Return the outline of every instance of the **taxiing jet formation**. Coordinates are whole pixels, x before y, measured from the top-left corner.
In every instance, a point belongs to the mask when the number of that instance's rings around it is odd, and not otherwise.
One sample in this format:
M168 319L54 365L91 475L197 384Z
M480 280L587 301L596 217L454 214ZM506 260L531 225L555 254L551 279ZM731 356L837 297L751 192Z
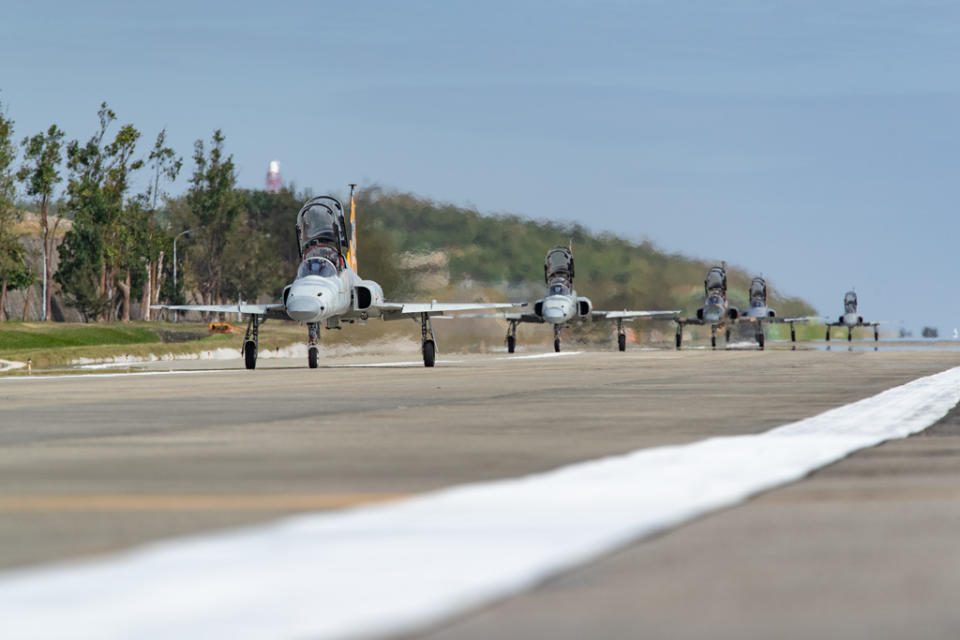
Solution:
M713 267L707 272L704 283L705 296L703 306L698 309L694 318L677 318L676 348L681 349L684 325L709 325L711 329L711 348L716 348L718 330L725 329L725 339L729 344L731 327L744 323L749 323L755 326L755 336L759 349L763 351L765 343L764 323L789 323L791 330L791 340L795 342L795 324L818 319L813 317L778 318L775 310L767 307L767 284L763 277L755 277L751 282L749 290L750 307L741 313L737 308L728 306L727 293L726 262L721 265Z
M243 342L243 352L246 369L254 369L257 362L259 326L269 318L289 318L307 324L309 337L308 364L310 368L317 368L320 323L324 323L327 329L339 328L341 322L352 323L374 317L390 320L405 318L420 319L423 363L427 367L434 367L437 345L430 317L450 312L501 309L516 306L505 303L419 303L386 301L381 287L376 281L361 279L357 272L356 215L354 193L355 185L351 185L351 238L347 237L343 205L333 196L319 196L308 201L297 214L296 229L301 263L295 280L284 288L282 302L273 304L201 305L159 305L151 308L204 312L241 313L249 318Z
M573 283L575 272L574 258L570 247L556 246L546 253L544 268L544 277L547 287L546 296L532 303L525 303L519 306L532 306L532 312L494 314L486 317L503 317L509 322L506 340L508 352L515 353L517 327L519 323L545 323L553 325L555 351L559 353L561 346L561 329L575 322L588 322L596 320L616 321L618 346L619 351L626 351L626 334L623 323L638 318L675 318L680 311L652 311L622 310L608 311L594 310L590 298L578 296Z

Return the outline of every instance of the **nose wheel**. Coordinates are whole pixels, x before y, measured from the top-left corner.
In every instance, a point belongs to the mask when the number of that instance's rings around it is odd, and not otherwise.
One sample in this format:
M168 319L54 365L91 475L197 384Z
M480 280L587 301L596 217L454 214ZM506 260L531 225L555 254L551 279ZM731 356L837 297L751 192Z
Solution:
M436 342L429 313L421 313L422 354L425 367L433 367L435 364L436 348Z
M308 367L312 369L318 368L319 351L317 346L319 341L319 323L308 323L309 338L308 357Z
M758 344L759 350L764 350L765 342L765 334L761 331L757 333L756 338Z
M677 325L675 341L677 351L680 350L682 343L682 333L683 329L682 324L678 323Z
M554 346L555 352L561 352L560 343L560 325L554 325Z
M715 350L717 345L717 336L716 334L717 330L717 326L711 326L711 348Z
M626 336L624 328L622 319L618 319L617 324L617 328L618 348L620 352L624 352L626 349Z

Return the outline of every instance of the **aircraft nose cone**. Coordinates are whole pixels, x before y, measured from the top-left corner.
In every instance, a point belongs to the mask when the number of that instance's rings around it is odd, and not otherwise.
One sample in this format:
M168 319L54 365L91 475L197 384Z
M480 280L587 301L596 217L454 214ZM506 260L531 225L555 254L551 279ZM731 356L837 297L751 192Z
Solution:
M720 320L722 315L720 307L713 305L711 305L704 308L704 319L708 321L715 322Z
M563 320L565 315L562 308L558 307L546 307L543 311L544 319L549 322L558 322Z
M317 321L319 315L323 312L324 308L319 298L315 296L295 295L290 295L287 300L286 307L286 312L292 319L303 322Z

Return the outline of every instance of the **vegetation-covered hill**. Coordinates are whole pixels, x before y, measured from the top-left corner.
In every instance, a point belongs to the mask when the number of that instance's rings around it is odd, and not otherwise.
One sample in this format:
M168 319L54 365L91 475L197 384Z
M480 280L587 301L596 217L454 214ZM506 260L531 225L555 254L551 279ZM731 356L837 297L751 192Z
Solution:
M530 220L514 215L485 215L475 211L438 203L411 195L372 188L360 192L357 202L360 232L360 265L363 272L366 261L374 261L374 271L384 268L383 250L422 253L442 251L448 254L447 266L451 283L462 282L466 274L476 282L510 291L511 297L543 294L543 258L549 248L572 240L576 265L576 285L579 294L590 297L596 308L619 308L682 309L690 314L702 303L704 274L713 263L661 251L649 242L632 242L608 233L593 232L580 225ZM770 305L782 315L808 315L815 311L802 300L785 296L776 289L775 279L770 285ZM746 306L749 281L755 274L730 266L728 273L730 303L736 306ZM371 257L370 238L377 244Z

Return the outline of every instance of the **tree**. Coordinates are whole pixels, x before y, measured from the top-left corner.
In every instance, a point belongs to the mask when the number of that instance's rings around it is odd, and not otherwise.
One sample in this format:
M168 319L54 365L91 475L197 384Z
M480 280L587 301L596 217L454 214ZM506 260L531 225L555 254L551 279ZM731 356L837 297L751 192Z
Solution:
M57 230L62 219L59 215L51 229L48 208L53 196L55 187L61 180L58 168L62 161L61 149L64 133L54 124L49 127L47 132L24 138L21 144L24 150L24 164L17 173L17 179L25 185L26 194L39 200L42 237L43 275L43 299L42 319L46 321L50 320L51 304L51 292L50 287L52 266L51 262Z
M67 146L67 166L70 171L68 205L74 213L74 225L64 239L61 263L56 277L68 298L87 319L99 316L106 320L115 319L122 309L122 320L129 320L134 268L140 259L137 243L137 222L141 219L139 203L127 198L130 176L144 165L142 159L133 159L140 132L130 124L122 126L112 142L104 143L107 131L117 115L103 102L98 112L99 129L84 145L75 140ZM116 290L123 293L121 303L117 303Z
M156 217L159 201L165 194L162 188L164 182L174 182L182 167L182 157L177 157L174 151L165 144L166 130L162 129L158 135L153 148L147 158L152 174L152 181L143 197L145 218L141 227L141 242L144 248L146 278L141 301L141 317L146 320L150 320L151 312L150 306L158 302L162 285L163 265L166 247L169 243L169 239L158 233Z
M5 307L7 291L11 289L18 289L32 285L33 277L26 263L24 248L15 234L14 225L22 220L22 213L14 206L15 178L12 166L16 156L16 147L13 140L14 122L5 116L0 102L0 321L5 319Z
M180 211L178 223L185 229L192 229L192 241L188 256L197 287L205 304L219 303L223 298L224 274L224 251L242 211L242 200L236 188L235 167L231 156L224 157L223 146L225 138L220 130L216 130L212 137L212 143L208 156L202 140L196 140L194 148L194 170L190 181L191 185L185 200L186 207Z

